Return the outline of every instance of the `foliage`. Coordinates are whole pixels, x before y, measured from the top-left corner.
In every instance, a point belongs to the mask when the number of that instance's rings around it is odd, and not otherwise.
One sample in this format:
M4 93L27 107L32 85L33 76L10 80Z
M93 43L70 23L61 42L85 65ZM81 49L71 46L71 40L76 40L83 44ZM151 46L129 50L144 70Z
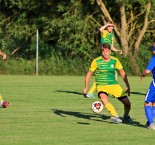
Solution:
M101 17L102 13L100 9L95 0L69 0L65 1L61 0L39 0L41 1L33 0L34 1L28 0L27 1L21 0L0 0L0 16L1 20L0 25L0 38L1 36L0 45L1 49L7 53L8 57L7 64L6 68L11 69L9 70L3 69L3 73L8 73L19 72L19 70L14 71L12 65L14 62L18 70L18 66L15 62L23 59L25 62L30 61L35 65L35 61L34 61L36 53L36 30L39 29L39 56L41 64L40 69L42 74L64 74L69 72L66 70L59 70L59 72L55 71L56 65L58 64L53 64L53 68L48 68L46 73L44 70L44 66L48 64L50 67L50 62L53 58L59 61L66 60L67 58L67 62L63 62L61 67L66 66L73 68L69 70L74 74L79 71L73 71L75 66L79 66L83 71L82 65L79 65L80 63L88 67L89 62L99 54L100 54L99 47L100 47L99 38L100 35L98 29L103 23ZM148 1L144 0L138 1L126 1L118 0L114 1L110 0L104 2L108 10L117 26L121 27L120 18L120 14L118 11L119 7L122 2L126 7L126 13L128 17L132 17L132 11L135 15L143 12ZM152 30L155 30L154 15L154 1L152 1L152 8L149 17L149 23L148 28L141 42L140 50L136 55L141 56L140 52L143 51L144 47L148 47L152 45L152 40L155 36ZM126 60L130 61L127 55L127 58L122 57L121 60L125 63L125 67L132 72L134 70L130 68L130 62L126 62ZM132 47L137 37L138 29L135 30L129 42ZM136 22L140 27L143 23L143 15L135 19ZM34 73L33 69L27 68L25 72L32 74ZM120 41L115 33L116 38L118 45ZM147 61L146 60L140 59L144 65ZM119 45L118 48L125 49ZM70 63L74 63L72 67ZM27 62L24 66L27 67ZM24 64L22 60L20 63ZM86 63L87 59L88 63Z

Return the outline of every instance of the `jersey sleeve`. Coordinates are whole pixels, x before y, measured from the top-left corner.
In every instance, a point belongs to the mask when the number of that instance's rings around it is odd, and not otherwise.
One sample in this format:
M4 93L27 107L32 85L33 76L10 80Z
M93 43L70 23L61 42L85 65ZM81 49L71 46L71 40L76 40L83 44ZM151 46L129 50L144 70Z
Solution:
M108 32L106 31L108 30L103 30L103 32L101 32L101 36L104 38L106 38Z
M155 56L152 56L152 57L146 69L152 71L155 67Z
M117 58L116 61L116 69L119 70L123 69L123 67L119 60Z
M89 71L94 72L95 71L97 67L96 60L94 59L91 64L89 68Z

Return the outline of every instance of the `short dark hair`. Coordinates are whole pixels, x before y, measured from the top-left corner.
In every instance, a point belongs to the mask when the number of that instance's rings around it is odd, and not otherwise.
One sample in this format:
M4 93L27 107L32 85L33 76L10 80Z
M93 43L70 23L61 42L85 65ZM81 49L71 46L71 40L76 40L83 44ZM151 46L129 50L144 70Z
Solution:
M103 43L101 46L101 50L105 48L109 48L107 49L111 50L111 47L109 43Z

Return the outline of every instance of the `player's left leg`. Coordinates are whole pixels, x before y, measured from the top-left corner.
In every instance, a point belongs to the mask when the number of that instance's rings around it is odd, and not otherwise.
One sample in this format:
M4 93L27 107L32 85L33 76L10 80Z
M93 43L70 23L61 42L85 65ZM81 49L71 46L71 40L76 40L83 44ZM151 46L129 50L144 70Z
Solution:
M124 121L128 123L131 123L132 121L132 120L129 115L129 113L131 109L131 103L128 97L126 96L122 96L124 97L118 97L118 100L122 102L124 105L124 114L123 118L124 116Z
M147 117L147 122L146 126L148 129L152 129L155 130L154 118L155 116L154 110L155 102L154 104L155 100L155 96L154 98L155 94L155 90L153 85L150 85L150 88L149 88L145 97L144 107L145 113L146 119Z
M148 125L146 127L149 129L151 129L155 130L154 121L153 111L152 107L152 103L150 102L145 102L144 104L145 114L148 121Z
M123 118L124 116L124 121L130 123L132 122L132 120L129 115L129 113L131 109L131 103L127 95L124 91L122 87L118 84L111 86L110 93L112 95L124 104L124 114Z

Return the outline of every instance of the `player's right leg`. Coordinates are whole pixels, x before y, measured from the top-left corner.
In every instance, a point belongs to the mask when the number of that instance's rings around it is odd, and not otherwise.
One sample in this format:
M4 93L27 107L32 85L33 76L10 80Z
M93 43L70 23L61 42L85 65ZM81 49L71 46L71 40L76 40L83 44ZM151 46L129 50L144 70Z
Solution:
M87 98L95 98L93 94L96 89L96 82L94 82L92 86L86 95Z

